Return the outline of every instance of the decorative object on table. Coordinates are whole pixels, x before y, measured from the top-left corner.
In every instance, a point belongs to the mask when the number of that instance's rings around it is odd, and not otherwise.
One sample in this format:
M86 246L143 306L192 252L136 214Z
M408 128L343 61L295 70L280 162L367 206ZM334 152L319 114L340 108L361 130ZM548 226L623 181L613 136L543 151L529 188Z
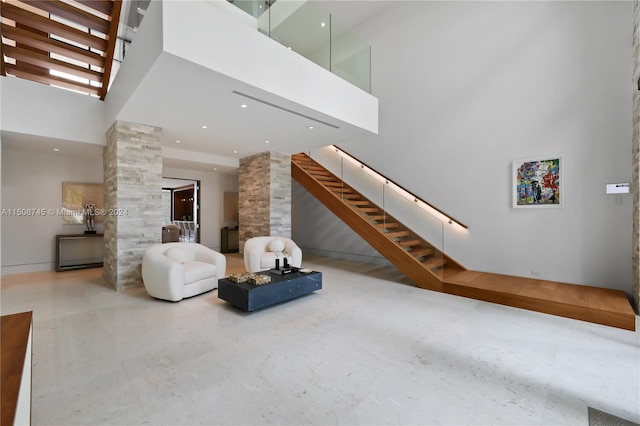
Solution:
M297 246L295 242L288 238L276 236L250 237L244 244L244 260L246 271L253 272L268 271L276 268L276 259L279 259L279 266L281 267L286 257L289 266L299 268L302 261L302 250Z
M271 278L269 275L257 274L251 274L251 275L248 282L251 284L257 285L261 285L266 284L271 282Z
M228 280L238 284L245 283L256 285L261 285L266 284L271 282L271 277L267 275L260 274L246 273L234 273L228 276Z
M84 232L86 234L96 234L96 229L95 231L94 226L96 211L96 205L93 203L89 203L84 206L84 216L87 228Z
M227 279L233 282L237 283L241 283L248 282L249 278L252 274L250 273L233 273L232 275L231 273Z
M539 159L535 159L517 160L513 162L513 208L534 207L562 207L564 198L563 189L563 179L562 175L563 163L561 156L552 156Z

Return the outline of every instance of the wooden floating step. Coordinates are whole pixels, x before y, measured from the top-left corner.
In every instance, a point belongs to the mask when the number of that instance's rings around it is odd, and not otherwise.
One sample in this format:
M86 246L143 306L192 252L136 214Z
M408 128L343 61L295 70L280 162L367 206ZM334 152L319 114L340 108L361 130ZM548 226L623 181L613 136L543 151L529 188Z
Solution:
M429 256L433 255L435 249L426 247L421 247L423 248L416 248L409 251L410 254L417 258L420 257Z
M635 331L635 314L624 292L617 290L519 277L473 271L462 271L454 274L446 274L442 289L447 293L534 311Z
M345 199L352 199L350 200L357 199L361 199L363 198L360 194L349 192L344 191L342 194L340 190L335 190L337 191L331 191L333 192L337 195L342 197Z
M435 272L438 270L442 269L446 264L446 259L442 256L433 256L435 257L430 257L425 260L421 262L424 266L427 269L433 272Z
M343 183L342 182L334 181L322 181L322 183L324 186L331 187L342 187Z
M423 242L419 239L409 239L411 240L406 240L400 241L397 243L403 247L410 247L419 245Z
M387 229L398 228L399 226L399 224L394 222L390 222L388 223L375 223L374 226L379 229Z
M377 221L386 220L384 219L388 216L382 215L372 215L368 217L371 220Z
M343 201L345 204L353 206L363 206L370 205L370 202L365 200L356 200L348 199Z
M325 175L311 174L315 179L322 181L332 181L339 182L339 180L334 177L329 175Z
M395 238L399 238L410 235L410 231L402 230L404 231L389 232L384 234L389 238L391 239Z
M379 211L379 209L375 207L357 207L353 207L360 212L364 213L375 212Z

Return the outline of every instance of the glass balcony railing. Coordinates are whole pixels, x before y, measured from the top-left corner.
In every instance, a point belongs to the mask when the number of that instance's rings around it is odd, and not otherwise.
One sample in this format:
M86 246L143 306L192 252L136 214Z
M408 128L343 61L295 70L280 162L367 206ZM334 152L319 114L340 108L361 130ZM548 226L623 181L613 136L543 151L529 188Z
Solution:
M370 63L371 53L370 46L363 41L315 2L304 0L228 0L228 1L256 18L259 31L283 45L369 93L371 89Z

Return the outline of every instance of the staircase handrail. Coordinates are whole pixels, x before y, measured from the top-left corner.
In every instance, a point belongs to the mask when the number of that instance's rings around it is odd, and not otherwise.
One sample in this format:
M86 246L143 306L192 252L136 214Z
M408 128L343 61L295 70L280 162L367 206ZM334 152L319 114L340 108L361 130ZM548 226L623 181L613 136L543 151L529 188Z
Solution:
M367 164L363 162L342 148L335 145L330 146L344 155L352 159L354 162L359 163L362 168L365 167L375 174L377 174L387 184L391 183L396 187L400 189L413 198L416 203L419 201L446 218L446 222L450 224L454 223L465 229L469 229L467 225L454 218L413 193L404 187L386 176Z

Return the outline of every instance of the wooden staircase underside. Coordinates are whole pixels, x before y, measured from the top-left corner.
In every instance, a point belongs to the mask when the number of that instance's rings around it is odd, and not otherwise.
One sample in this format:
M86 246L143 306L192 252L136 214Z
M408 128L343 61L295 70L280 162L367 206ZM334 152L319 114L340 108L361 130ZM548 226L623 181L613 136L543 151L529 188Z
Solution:
M3 0L0 4L0 15L2 19L0 30L2 37L0 61L0 74L13 76L49 85L53 85L99 97L104 100L108 88L121 8L122 0Z
M305 154L297 154L292 157L292 177L349 226L417 285L422 288L549 314L635 331L635 314L624 292L615 290L472 271L469 271L386 214L382 210Z

